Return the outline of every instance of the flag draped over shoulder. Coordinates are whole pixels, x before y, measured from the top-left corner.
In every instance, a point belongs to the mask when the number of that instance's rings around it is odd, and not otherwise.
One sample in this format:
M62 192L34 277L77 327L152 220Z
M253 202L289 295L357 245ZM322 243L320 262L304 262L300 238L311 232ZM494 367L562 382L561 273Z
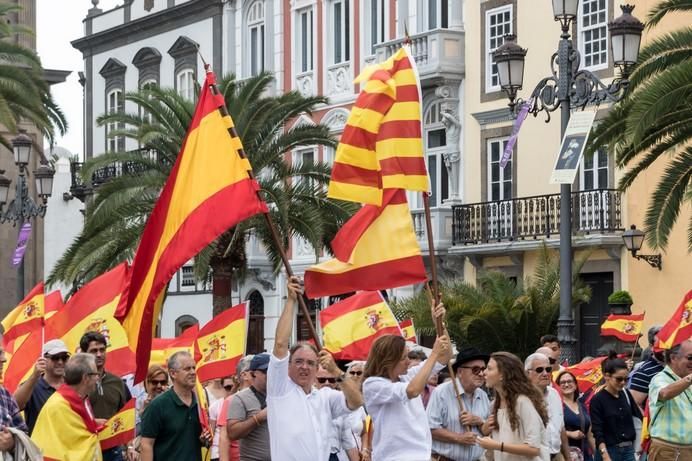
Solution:
M129 341L137 356L136 382L141 382L146 374L155 322L160 311L166 286L176 271L186 262L221 234L239 222L258 213L268 211L266 205L257 195L259 185L250 175L250 163L242 155L242 144L236 133L232 120L225 110L223 95L215 92L215 78L213 72L208 71L191 124L175 164L146 225L133 262L127 296L123 297L116 314L128 333Z
M692 338L692 290L689 290L678 307L668 321L657 334L657 341L654 347L657 350L663 350L670 349L688 339Z
M234 374L238 363L245 353L247 330L247 303L243 303L228 309L215 317L200 329L195 342L195 359L197 363L197 378L202 382Z
M336 152L328 194L332 198L377 205L383 202L383 189L396 188L418 191L429 191L429 183L423 153L421 130L421 116L420 93L415 65L403 46L399 51L384 62L365 69L355 82L364 82L363 88L352 109Z
M601 336L613 336L625 342L636 342L640 336L645 315L643 314L620 315L610 314L601 326Z
M400 322L399 326L405 339L410 342L417 343L417 338L413 321L412 319L407 319Z
M175 338L153 338L149 366L154 365L166 365L167 359L176 352L183 351L187 351L192 355L194 352L194 343L199 331L199 325L195 324L187 329Z
M320 312L320 322L323 332L324 346L337 360L365 360L372 345L376 338L388 334L401 335L401 331L391 310L379 292L362 292L330 306Z
M21 336L39 329L43 321L45 310L44 284L41 280L27 295L1 322L4 331L3 336L4 340L8 342Z
M114 415L99 429L98 437L100 444L102 450L107 450L116 446L125 445L135 437L136 412L135 407L136 400L132 398Z
M311 298L335 295L359 290L374 291L423 282L427 279L420 248L414 231L412 218L407 203L405 192L399 189L385 190L382 206L367 205L362 208L341 228L331 243L336 258L311 267L305 271L305 293Z

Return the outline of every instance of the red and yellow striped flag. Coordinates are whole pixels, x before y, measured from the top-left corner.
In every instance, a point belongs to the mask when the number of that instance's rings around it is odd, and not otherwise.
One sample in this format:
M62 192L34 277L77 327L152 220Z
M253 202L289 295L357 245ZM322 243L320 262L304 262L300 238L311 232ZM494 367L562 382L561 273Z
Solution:
M625 342L636 342L641 334L642 327L645 314L617 315L611 313L601 326L601 336L613 336Z
M43 321L45 309L44 284L42 280L25 297L1 322L4 331L3 335L4 341L8 342L21 336L40 329Z
M413 321L412 319L406 319L399 323L399 326L405 339L410 342L417 343L417 338Z
M195 359L197 363L197 378L202 382L235 374L237 364L245 353L247 330L247 303L243 303L228 309L215 317L200 329L195 342Z
M334 295L356 291L374 291L425 282L426 274L420 248L414 231L412 219L404 191L399 189L390 189L385 191L382 207L368 204L362 208L341 228L332 242L333 251L336 258L311 267L305 271L305 293L311 298Z
M332 198L377 205L381 205L383 200L383 189L403 189L426 192L430 188L423 153L420 94L415 66L406 49L402 48L383 63L366 68L355 82L365 81L363 88L352 109L336 152L328 194Z
M335 304L320 312L320 322L323 331L324 347L338 360L365 360L374 340L382 335L391 334L397 335L401 334L398 324L391 310L379 292L361 292Z
M657 334L657 341L654 347L657 350L663 350L670 349L688 339L692 339L692 290L689 290L676 310L668 321Z
M242 155L242 144L236 133L232 120L225 109L223 96L216 91L214 73L208 71L191 124L175 164L146 225L132 265L129 288L116 313L128 333L130 345L138 356L134 382L141 382L146 374L155 322L160 311L166 286L175 273L182 265L225 231L247 218L267 210L266 204L256 195L260 185L250 177L250 162Z
M192 355L194 352L194 343L199 331L199 325L195 324L187 329L176 338L153 338L149 366L154 365L166 365L167 359L175 353L181 351L187 351Z
M132 398L114 415L108 420L100 430L98 434L101 450L107 450L117 446L124 445L135 438L135 433L136 415L135 404L136 400Z

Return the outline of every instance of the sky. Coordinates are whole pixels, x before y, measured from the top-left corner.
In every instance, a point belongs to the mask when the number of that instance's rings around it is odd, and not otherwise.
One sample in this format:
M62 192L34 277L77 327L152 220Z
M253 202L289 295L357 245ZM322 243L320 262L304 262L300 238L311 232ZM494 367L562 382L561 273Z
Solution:
M69 126L68 133L57 140L57 145L65 148L73 154L78 154L81 158L83 153L82 102L82 88L78 80L78 72L83 71L84 67L81 53L72 47L70 42L83 36L83 26L82 21L86 16L88 9L93 6L91 0L37 0L37 13L36 28L37 50L44 68L71 71L66 82L52 87L53 97L66 115ZM121 4L123 0L100 0L98 7L105 11Z

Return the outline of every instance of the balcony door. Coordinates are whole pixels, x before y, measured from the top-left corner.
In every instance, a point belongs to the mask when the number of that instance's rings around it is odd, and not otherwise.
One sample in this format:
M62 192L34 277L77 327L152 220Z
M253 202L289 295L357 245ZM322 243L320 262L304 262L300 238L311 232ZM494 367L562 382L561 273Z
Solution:
M488 239L498 239L510 238L513 234L513 222L512 191L513 187L512 166L512 159L508 161L504 168L499 165L502 155L507 144L509 138L495 138L487 140L488 164L487 188L488 194L488 202L485 209L488 227L487 232Z
M575 211L578 215L578 230L585 232L596 231L602 229L609 229L613 223L615 207L611 200L613 196L608 190L611 186L610 166L608 153L605 148L601 148L591 156L584 156L580 170L580 180L581 190L578 196L578 203Z
M596 356L597 349L601 346L602 342L600 334L600 327L603 321L609 312L608 297L613 291L614 287L614 277L613 272L601 272L597 273L591 273L581 274L580 277L591 289L592 295L590 302L582 305L577 308L577 319L579 331L578 342L580 349L580 357L589 356Z

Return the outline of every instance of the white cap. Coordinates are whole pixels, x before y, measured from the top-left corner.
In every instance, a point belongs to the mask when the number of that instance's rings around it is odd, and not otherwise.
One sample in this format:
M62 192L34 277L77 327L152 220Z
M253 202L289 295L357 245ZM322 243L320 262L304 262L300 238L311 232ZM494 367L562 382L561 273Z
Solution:
M55 339L49 341L44 344L43 349L43 356L53 356L62 353L70 353L63 341L59 339Z

